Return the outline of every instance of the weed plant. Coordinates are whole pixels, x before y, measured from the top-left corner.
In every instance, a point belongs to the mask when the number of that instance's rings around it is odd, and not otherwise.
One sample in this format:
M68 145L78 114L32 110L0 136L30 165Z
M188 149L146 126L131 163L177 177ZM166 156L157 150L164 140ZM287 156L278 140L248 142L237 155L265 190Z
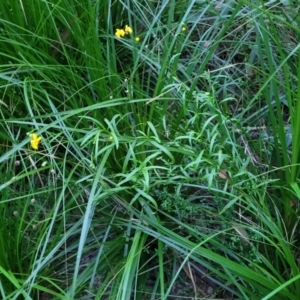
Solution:
M0 141L0 299L174 299L208 297L230 297L234 299L298 299L300 294L299 249L300 95L300 29L299 6L293 1L152 1L148 0L100 1L69 0L61 1L11 1L0 2ZM175 288L183 282L184 278L189 282L185 287Z

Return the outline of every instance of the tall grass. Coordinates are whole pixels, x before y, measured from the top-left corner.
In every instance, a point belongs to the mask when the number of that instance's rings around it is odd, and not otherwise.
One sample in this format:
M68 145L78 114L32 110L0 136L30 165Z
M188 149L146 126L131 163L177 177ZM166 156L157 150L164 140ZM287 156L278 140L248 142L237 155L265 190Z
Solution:
M0 3L1 48L0 52L1 112L0 253L0 294L3 299L138 299L163 299L211 297L231 297L243 299L298 299L299 292L298 240L299 114L299 19L292 5L265 3L257 1L230 1L226 3L210 3L195 1L70 1L14 1ZM30 132L43 138L37 151L30 147ZM120 39L113 33L127 25L134 30ZM188 283L180 292L176 287L183 275Z

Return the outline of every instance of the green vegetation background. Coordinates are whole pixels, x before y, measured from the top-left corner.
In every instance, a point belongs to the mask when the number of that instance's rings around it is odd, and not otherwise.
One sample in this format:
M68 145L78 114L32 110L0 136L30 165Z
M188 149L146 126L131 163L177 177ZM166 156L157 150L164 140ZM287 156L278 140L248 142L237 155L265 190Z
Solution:
M299 249L300 75L300 28L299 5L294 1L249 1L156 0L92 1L78 0L22 1L11 0L0 3L0 275L0 299L187 299L213 298L298 300L300 294ZM114 34L128 25L133 31L119 37ZM42 138L32 145L32 134Z

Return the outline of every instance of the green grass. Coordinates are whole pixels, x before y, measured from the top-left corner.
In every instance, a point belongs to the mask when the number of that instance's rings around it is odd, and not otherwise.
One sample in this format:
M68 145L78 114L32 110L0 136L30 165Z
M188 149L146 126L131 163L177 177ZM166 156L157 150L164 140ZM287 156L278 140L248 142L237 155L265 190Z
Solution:
M300 66L300 21L295 4L284 1L272 4L259 1L230 1L222 4L208 1L67 1L13 1L0 3L0 115L0 298L5 299L176 299L201 297L247 299L299 299L299 190ZM30 146L30 133L43 137L37 151ZM117 39L114 33L127 25L133 29L133 33ZM179 289L183 277L188 282L185 288Z

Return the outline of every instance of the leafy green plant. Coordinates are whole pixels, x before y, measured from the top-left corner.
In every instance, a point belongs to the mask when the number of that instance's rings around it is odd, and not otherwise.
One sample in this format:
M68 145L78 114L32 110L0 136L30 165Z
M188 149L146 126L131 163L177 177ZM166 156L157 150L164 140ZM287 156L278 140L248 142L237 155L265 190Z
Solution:
M231 1L225 4L217 4L198 1L122 1L112 2L68 0L59 2L12 1L0 3L1 53L0 167L1 171L0 295L4 299L13 299L45 297L52 299L158 299L171 299L175 282L183 272L188 275L192 286L191 295L229 296L246 299L298 299L299 292L298 241L298 134L298 106L299 48L295 42L299 36L299 20L290 7L246 1ZM213 292L199 290L199 280L214 288Z

